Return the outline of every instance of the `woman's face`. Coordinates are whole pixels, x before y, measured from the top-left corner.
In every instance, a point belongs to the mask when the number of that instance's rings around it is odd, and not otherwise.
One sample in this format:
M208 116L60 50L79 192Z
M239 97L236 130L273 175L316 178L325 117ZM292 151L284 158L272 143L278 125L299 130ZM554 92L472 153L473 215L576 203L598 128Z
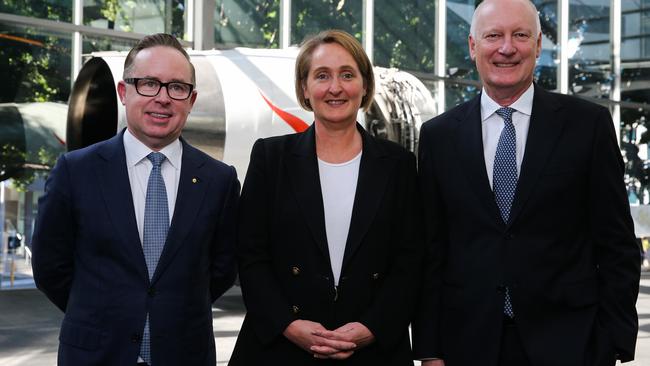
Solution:
M361 105L363 97L366 93L366 86L357 64L351 54L337 43L320 44L311 54L311 66L303 86L304 95L309 101L314 112L315 120L325 125L351 123L355 123L357 112Z

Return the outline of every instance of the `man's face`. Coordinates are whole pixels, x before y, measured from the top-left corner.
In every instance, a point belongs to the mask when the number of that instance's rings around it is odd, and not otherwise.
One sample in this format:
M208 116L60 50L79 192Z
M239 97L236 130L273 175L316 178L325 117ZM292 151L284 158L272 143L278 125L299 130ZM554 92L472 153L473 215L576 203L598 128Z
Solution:
M196 99L196 91L192 91L190 97L184 100L176 100L169 97L167 89L163 86L157 96L149 97L138 94L134 85L119 81L118 86L118 92L120 99L126 110L127 122L127 128L136 138L153 150L159 150L180 136L188 115ZM129 77L136 78L149 78L158 80L165 83L174 81L178 82L191 83L191 70L188 60L176 49L163 46L157 46L141 50L134 59L132 70Z
M537 15L530 6L526 5L522 0L487 0L477 11L474 35L470 35L469 40L470 55L475 62L477 69L488 95L497 101L515 101L532 83L536 60L541 50L541 33L536 34L536 19Z

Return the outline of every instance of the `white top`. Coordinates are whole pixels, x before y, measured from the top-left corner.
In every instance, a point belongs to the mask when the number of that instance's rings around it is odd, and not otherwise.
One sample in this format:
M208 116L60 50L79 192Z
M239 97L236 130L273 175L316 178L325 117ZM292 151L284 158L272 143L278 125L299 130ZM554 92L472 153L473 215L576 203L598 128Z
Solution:
M338 285L350 224L358 178L362 151L350 161L338 164L331 164L318 159L319 172L324 209L326 235L333 276L335 285Z
M134 206L134 210L140 239L142 244L143 238L144 213L145 207L147 184L152 167L152 163L146 156L153 151L132 135L128 129L124 133L123 140L124 144L128 174ZM182 145L179 139L177 139L159 151L167 157L161 166L161 172L165 185L168 201L169 219L171 223L174 210L181 168L182 152Z
M501 106L488 96L484 88L481 94L481 102L482 133L485 164L491 188L493 185L493 168L497 145L502 130L504 126L504 122L502 117L495 113ZM533 83L517 101L508 106L516 110L512 116L512 120L516 133L516 147L517 173L519 176L524 155L532 108L534 92Z

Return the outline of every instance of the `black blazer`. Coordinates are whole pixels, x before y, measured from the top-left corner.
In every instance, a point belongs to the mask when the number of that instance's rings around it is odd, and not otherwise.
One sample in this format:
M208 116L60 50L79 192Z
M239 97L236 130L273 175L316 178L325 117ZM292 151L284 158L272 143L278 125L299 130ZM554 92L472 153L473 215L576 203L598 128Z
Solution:
M44 196L40 200L33 244L33 270L36 284L65 315L61 328L58 365L134 365L137 360L146 314L150 315L151 348L153 365L216 365L211 303L232 285L236 272L234 256L235 224L239 185L234 168L213 159L183 141L182 164L175 208L164 249L152 279L149 278L137 227L123 144L123 132L112 138L86 148L68 153L60 158L48 179Z
M480 96L424 124L420 134L419 177L426 222L426 244L429 251L421 307L413 327L415 357L442 357L448 366L465 365L496 365L503 319L504 286L509 287L519 332L532 365L575 366L599 364L592 357L613 358L616 353L623 360L633 359L638 325L635 307L640 275L640 251L636 243L623 178L623 165L610 114L607 109L574 97L551 93L536 86L527 142L509 225L504 224L499 214L485 168L480 117Z
M416 226L415 204L416 176L414 156L396 144L372 138L358 125L364 143L354 205L338 289L335 291L326 239L323 207L315 145L315 134L313 125L306 132L258 140L254 145L243 189L239 222L238 253L242 291L248 312L245 319L229 365L251 365L259 363L278 362L284 365L326 364L287 340L281 333L293 320L304 319L319 322L328 329L334 329L349 322L359 321L369 328L376 338L375 343L354 353L348 360L336 364L357 365L412 365L408 331L420 254L415 232Z

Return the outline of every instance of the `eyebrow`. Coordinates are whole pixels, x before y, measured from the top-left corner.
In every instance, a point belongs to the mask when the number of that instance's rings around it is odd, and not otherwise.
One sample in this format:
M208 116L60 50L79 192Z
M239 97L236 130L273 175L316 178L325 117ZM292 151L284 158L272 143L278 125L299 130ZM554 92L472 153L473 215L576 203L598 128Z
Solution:
M350 65L343 65L338 68L338 70L341 70L346 71L350 70L354 71L355 69L355 67ZM314 69L312 72L322 71L326 71L333 70L330 68L325 66L321 66Z
M185 81L181 79L173 78L166 82L177 82L191 84L191 82ZM162 80L161 80L157 77L145 75L145 76L141 77L144 79L151 79L156 80L160 82L162 82Z

